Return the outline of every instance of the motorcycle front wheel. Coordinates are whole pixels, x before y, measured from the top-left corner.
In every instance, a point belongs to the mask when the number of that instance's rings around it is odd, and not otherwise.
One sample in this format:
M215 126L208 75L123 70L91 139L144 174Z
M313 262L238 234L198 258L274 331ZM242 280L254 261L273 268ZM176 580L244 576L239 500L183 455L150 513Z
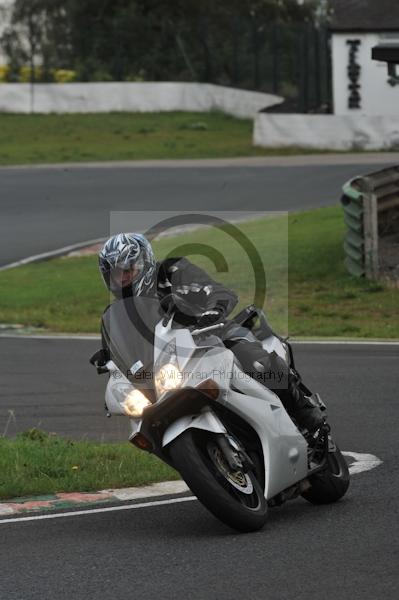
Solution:
M174 466L178 470L189 487L207 509L220 520L229 526L241 532L249 532L261 529L265 523L267 516L267 503L261 486L254 472L250 471L232 471L218 445L215 434L193 428L185 431L170 444L170 453Z

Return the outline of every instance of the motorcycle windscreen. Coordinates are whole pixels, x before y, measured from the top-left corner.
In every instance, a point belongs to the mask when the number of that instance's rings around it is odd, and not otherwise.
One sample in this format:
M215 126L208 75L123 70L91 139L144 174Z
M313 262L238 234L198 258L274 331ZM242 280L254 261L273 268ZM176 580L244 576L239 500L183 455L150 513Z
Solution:
M125 376L132 376L141 369L147 369L152 371L154 352L154 335L155 327L164 314L158 300L151 298L140 297L134 298L130 297L113 302L105 311L102 318L102 334L109 349L112 360Z

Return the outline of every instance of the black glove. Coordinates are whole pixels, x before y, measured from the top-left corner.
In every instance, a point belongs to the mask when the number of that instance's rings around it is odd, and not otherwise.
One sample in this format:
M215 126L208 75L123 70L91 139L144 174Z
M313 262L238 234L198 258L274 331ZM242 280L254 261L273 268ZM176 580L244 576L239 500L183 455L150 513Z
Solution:
M89 360L92 365L96 367L98 374L108 373L108 369L105 366L110 359L110 354L108 349L103 348L99 350L94 354L93 354Z
M197 321L198 327L201 328L209 326L217 322L223 318L224 314L224 309L217 305L215 308L204 311L198 318Z

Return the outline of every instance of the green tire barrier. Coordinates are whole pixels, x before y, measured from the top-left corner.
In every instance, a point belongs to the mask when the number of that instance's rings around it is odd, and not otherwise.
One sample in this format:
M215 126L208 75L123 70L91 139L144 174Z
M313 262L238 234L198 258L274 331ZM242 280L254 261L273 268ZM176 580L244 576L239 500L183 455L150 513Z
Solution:
M363 214L364 216L363 195L356 187L357 177L345 183L342 188L343 194L341 198L341 202L343 206L345 223L347 227L344 240L345 260L346 267L350 274L357 277L365 276L366 271L365 266L365 254L364 233Z
M343 185L341 202L343 207L346 226L346 231L344 243L345 257L345 264L349 273L356 277L364 277L375 280L393 273L396 267L393 256L397 256L396 237L399 233L399 165L395 165L350 180Z

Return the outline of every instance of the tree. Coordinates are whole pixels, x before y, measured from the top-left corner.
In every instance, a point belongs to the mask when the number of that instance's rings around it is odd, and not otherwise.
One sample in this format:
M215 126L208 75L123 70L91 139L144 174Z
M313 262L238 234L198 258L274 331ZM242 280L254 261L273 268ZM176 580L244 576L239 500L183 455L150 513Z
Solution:
M51 68L61 68L69 62L70 47L68 39L68 16L62 5L51 0L15 0L12 10L10 25L3 34L1 41L2 46L9 60L9 64L13 66L11 72L16 76L15 70L28 64L31 84L34 84L37 78L44 79L48 78Z
M306 0L302 4L295 0L164 0L65 0L61 3L54 0L15 0L11 27L4 39L10 64L28 63L33 84L38 74L35 65L41 65L40 80L47 80L53 68L76 69L79 80L119 80L141 78L149 80L190 80L215 82L259 88L261 84L261 56L266 39L273 34L272 23L296 23L314 20L317 0ZM249 70L253 75L244 75Z

